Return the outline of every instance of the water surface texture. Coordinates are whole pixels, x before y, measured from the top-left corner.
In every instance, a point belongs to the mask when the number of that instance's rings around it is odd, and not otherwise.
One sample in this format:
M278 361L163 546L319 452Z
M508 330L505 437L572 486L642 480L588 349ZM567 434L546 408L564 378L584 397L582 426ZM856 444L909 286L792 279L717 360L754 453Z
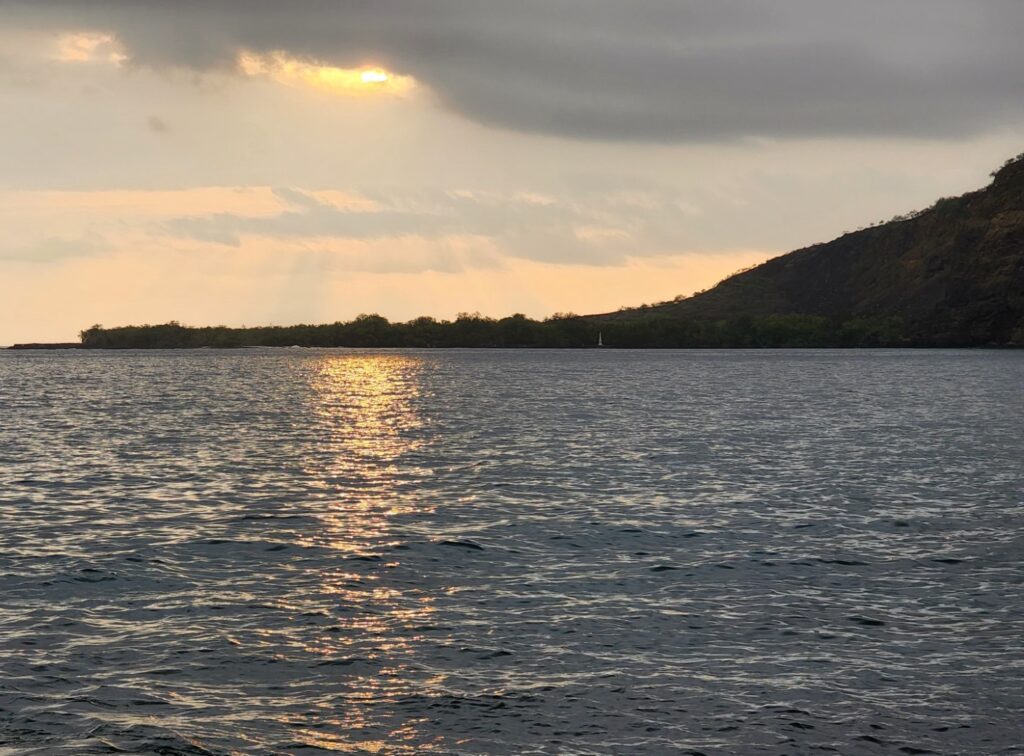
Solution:
M5 353L0 361L0 754L314 754L318 753L591 754L990 754L1024 752L1024 538L1024 353L980 351L585 352L292 350Z

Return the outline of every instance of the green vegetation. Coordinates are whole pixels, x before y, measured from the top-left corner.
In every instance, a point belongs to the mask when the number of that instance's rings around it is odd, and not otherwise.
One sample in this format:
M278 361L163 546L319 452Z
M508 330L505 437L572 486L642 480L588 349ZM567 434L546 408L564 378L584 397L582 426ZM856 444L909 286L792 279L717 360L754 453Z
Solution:
M897 320L860 320L837 322L816 316L790 315L711 321L685 321L674 318L651 316L603 323L592 318L565 316L536 321L519 314L499 320L464 314L452 322L421 318L405 323L391 323L378 315L365 315L346 323L249 328L207 327L194 328L175 323L104 329L97 325L81 333L82 345L87 348L232 348L257 346L450 348L454 347L583 348L596 346L599 332L607 346L615 348L725 348L907 346Z

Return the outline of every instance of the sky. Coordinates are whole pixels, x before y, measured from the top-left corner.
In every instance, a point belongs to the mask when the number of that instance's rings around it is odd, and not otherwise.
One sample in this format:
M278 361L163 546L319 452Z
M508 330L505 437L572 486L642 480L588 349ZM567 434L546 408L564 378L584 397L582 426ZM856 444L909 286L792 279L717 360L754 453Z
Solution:
M83 327L178 321L198 326L331 322L374 311L394 320L477 311L490 316L604 312L700 291L743 267L984 185L991 170L1024 149L1024 6L1019 0L515 0L0 0L0 343L73 340Z

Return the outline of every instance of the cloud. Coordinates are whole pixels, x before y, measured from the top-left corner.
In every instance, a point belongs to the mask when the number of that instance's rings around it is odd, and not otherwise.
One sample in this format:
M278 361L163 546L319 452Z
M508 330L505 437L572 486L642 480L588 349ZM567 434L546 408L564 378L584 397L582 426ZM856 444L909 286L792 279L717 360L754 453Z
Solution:
M353 242L412 239L437 243L440 250L451 239L472 239L489 245L507 257L572 264L605 265L620 263L630 256L658 256L678 251L691 213L668 195L630 193L597 197L584 204L567 199L524 193L514 194L440 190L400 193L369 193L340 205L319 199L315 193L284 187L273 192L285 207L276 214L247 215L231 211L177 217L155 225L154 232L172 237L239 248L256 239L306 243L305 249L329 250L334 246L351 252ZM412 258L405 270L422 269L423 257Z
M183 0L171 4L160 0L0 0L0 11L13 23L114 35L134 65L234 69L243 51L263 56L283 51L294 60L309 60L347 70L374 64L426 84L445 106L476 121L507 129L571 137L659 141L709 141L755 136L782 137L866 136L947 137L981 132L1024 121L1024 5L1018 0L859 0L714 0L461 0L345 2L326 0Z
M58 38L54 59L65 63L88 63L100 61L105 61L111 63L118 63L124 60L125 56L121 51L117 50L114 38L110 34L95 32L75 32L62 35Z
M95 232L76 237L58 236L47 236L30 243L8 247L0 247L0 261L36 263L40 264L55 263L74 258L91 257L101 255L110 250L106 239Z

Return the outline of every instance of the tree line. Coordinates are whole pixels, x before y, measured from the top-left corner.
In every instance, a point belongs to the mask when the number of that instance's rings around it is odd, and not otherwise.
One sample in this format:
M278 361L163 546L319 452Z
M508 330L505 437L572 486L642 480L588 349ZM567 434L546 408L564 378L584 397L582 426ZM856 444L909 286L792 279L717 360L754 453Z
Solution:
M715 320L684 320L663 316L593 318L562 315L540 321L519 314L499 319L464 313L451 321L422 317L406 322L393 323L380 315L362 315L351 321L316 325L249 327L191 327L176 323L105 328L99 324L79 333L84 348L147 349L274 347L531 348L584 348L597 346L599 334L605 346L612 348L769 348L911 346L918 345L904 334L898 318L860 318L841 321L813 315L776 315Z

